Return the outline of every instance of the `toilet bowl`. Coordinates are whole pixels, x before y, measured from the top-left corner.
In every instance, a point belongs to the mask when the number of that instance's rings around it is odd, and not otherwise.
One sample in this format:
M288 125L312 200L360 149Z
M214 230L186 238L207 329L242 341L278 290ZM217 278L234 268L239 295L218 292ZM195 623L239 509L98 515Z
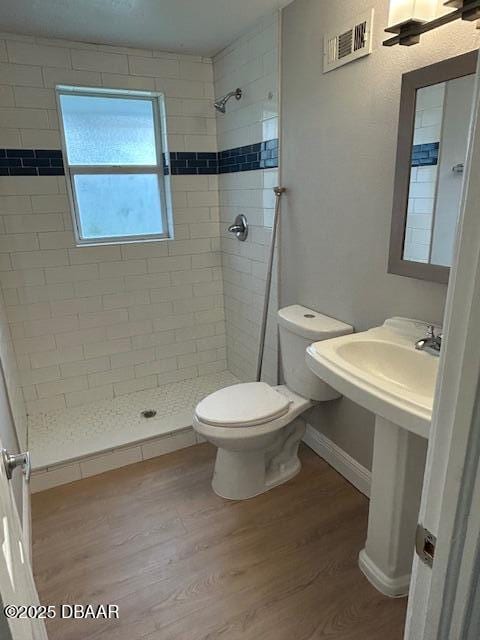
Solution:
M328 401L341 397L338 393L309 371L305 363L305 350L310 343L352 333L352 327L299 305L294 305L278 311L278 316L282 362L286 385L273 387L263 382L251 382L234 385L217 391L203 399L196 407L193 419L193 429L218 448L212 484L213 491L222 497L235 500L251 498L287 481L300 471L301 465L298 456L298 447L305 430L305 422L299 417L317 402Z

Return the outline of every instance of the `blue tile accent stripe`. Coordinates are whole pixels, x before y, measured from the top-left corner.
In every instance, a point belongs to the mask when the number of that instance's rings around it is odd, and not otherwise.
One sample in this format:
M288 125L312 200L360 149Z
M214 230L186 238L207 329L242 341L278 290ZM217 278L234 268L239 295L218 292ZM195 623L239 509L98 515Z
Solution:
M15 149L0 149L0 176L34 176L57 175L64 175L64 168L61 150L45 150L39 149L35 150Z
M170 152L169 157L169 163L164 162L165 173L173 175L211 175L274 168L278 167L278 151L279 147L278 138L262 142L217 152ZM61 150L46 150L0 149L0 176L32 176L65 175Z
M412 149L412 167L427 166L433 166L438 164L439 150L440 142L436 142L434 143L422 144L414 145Z
M221 174L278 167L278 158L279 142L277 138L271 140L219 152L218 157L218 172Z
M170 152L170 173L173 175L209 175L218 173L218 154L215 152Z

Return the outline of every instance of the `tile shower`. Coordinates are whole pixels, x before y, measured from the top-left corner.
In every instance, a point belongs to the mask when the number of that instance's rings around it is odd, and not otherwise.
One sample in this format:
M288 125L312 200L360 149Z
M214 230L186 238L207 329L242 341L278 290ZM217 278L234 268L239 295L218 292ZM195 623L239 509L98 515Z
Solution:
M194 443L189 421L195 401L204 394L239 380L253 379L265 275L265 250L268 243L273 206L272 188L277 181L277 87L278 23L273 15L213 59L2 34L0 69L0 214L0 273L4 301L2 330L3 346L16 354L5 375L18 422L29 416L28 442L36 471L33 488L40 489ZM57 83L164 92L166 99L168 138L171 155L175 240L157 242L76 248L59 149L60 143L54 88ZM232 150L269 141L268 146L249 149L264 163L222 173L222 160ZM227 114L215 117L212 98L237 86L244 88L244 100L228 106ZM243 245L225 231L239 211L246 214L251 226L251 237ZM270 321L264 377L276 382L276 333ZM140 420L141 408L156 408L157 414L151 422ZM273 292L271 320L277 303Z

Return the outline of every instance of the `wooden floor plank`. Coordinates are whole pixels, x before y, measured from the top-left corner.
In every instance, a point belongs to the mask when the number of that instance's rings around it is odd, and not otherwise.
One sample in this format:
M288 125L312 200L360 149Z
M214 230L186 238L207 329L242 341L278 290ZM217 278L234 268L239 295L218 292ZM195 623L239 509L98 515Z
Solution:
M302 471L295 479L254 499L235 503L215 496L210 485L215 453L210 445L201 445L33 495L34 572L43 604L80 603L110 603L119 605L120 621L52 620L48 626L51 640L385 640L402 639L406 600L391 600L380 595L362 576L356 561L365 539L369 502L306 446L301 450Z

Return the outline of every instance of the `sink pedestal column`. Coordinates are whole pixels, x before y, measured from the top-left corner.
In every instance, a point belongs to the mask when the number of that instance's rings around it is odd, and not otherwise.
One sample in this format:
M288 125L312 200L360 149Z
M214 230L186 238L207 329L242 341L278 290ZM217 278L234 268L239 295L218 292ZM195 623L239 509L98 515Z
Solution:
M359 566L368 579L379 591L391 597L400 597L408 594L415 542L415 535L419 511L428 441L378 416L375 423L375 431L370 504L366 546L359 554Z

